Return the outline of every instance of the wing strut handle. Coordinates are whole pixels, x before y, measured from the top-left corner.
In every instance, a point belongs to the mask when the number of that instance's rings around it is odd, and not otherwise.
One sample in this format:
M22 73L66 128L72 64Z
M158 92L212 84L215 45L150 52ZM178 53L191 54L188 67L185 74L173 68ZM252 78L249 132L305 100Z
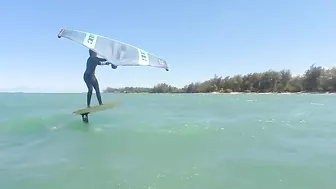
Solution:
M61 30L58 35L58 38L62 38L61 37L64 31L64 29L61 29Z

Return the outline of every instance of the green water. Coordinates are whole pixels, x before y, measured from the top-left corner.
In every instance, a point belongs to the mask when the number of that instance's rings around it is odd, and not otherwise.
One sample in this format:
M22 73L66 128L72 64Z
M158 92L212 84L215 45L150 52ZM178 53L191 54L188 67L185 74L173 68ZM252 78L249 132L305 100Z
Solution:
M144 189L253 189L319 189L334 189L336 185L336 110L335 112L336 96L332 95L198 95L152 94L104 94L103 98L105 102L116 101L122 102L118 107L89 115L91 121L87 126L81 122L81 117L70 113L85 106L86 94L8 94L2 93L0 99L0 189L7 189L106 189L131 189L135 188ZM98 102L93 94L93 105Z

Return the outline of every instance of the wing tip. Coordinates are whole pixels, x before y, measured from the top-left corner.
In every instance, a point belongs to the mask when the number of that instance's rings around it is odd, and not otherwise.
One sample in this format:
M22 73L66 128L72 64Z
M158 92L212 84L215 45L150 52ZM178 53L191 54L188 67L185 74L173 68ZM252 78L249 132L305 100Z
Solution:
M61 29L57 36L59 38L61 38L64 31L64 29Z

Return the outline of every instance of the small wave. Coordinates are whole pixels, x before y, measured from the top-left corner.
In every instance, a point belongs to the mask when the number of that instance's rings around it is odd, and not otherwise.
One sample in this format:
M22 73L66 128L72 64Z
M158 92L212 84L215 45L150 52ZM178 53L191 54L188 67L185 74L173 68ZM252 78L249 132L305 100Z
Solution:
M312 105L323 106L325 105L322 103L314 103L313 102L309 103Z
M249 100L245 100L248 102L257 102L259 100L247 99Z
M50 115L52 116L36 117L22 117L20 118L7 120L1 123L0 132L1 133L26 133L44 131L54 131L63 127L70 120L69 116L61 115Z

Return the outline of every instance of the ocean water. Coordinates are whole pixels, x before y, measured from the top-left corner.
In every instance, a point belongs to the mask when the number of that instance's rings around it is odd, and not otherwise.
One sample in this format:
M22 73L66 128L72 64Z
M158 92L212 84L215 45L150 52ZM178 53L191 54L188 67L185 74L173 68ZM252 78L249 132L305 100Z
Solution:
M35 189L39 188L58 189L180 189L222 189L226 188L243 189L255 188L260 189L334 189L336 185L336 95L273 95L241 94L237 95L195 94L102 94L105 102L118 101L122 103L115 108L90 114L90 124L83 124L80 116L71 113L76 110L85 107L86 94L47 94L1 93L0 98L0 189ZM97 104L95 93L92 97L92 105Z

